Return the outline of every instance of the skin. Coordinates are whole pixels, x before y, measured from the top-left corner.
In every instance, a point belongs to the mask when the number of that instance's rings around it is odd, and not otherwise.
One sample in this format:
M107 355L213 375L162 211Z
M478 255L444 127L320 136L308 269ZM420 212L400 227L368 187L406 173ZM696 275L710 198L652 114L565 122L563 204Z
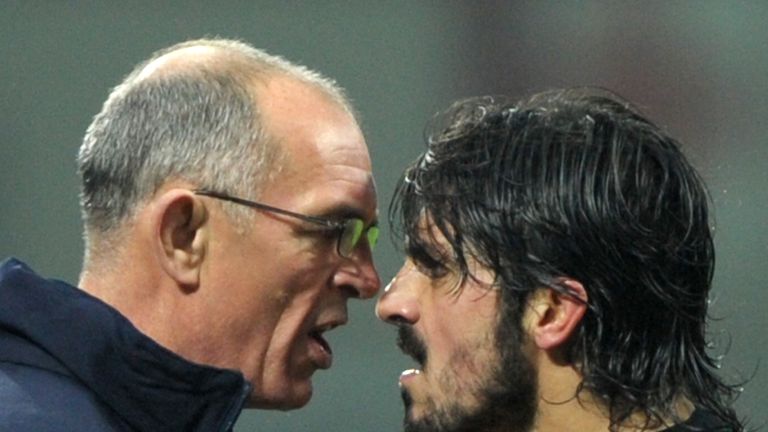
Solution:
M202 185L170 178L109 243L114 253L109 260L93 261L82 273L80 287L116 307L145 334L190 361L240 371L253 386L250 407L288 409L304 406L312 395L311 375L318 369L330 368L331 356L313 335L347 323L347 299L374 297L381 283L364 240L348 259L337 255L335 238L310 224L266 212L255 211L247 230L237 226L223 210L221 201L193 194L191 190ZM360 129L351 114L319 90L288 77L278 75L253 79L253 92L258 95L260 114L270 136L285 150L285 168L261 189L258 201L300 213L331 218L360 217L369 225L375 222L377 201L368 152ZM187 64L181 54L173 53L172 61L161 59L162 65L149 65L157 75L202 62L224 62L228 59L220 53L196 53Z
M425 430L439 431L450 430L459 423L457 418L446 414L470 415L486 411L487 405L499 402L487 398L482 390L498 384L493 378L494 366L503 361L492 338L499 324L499 295L497 290L489 287L493 279L491 271L470 260L470 272L476 277L466 279L462 285L456 270L449 269L445 274L430 275L422 271L408 258L377 302L378 318L393 324L410 328L426 349L426 362L421 368L404 371L400 378L400 386L410 397L405 419L412 424L432 418L432 426ZM533 424L519 424L513 415L500 427L480 430L487 432L502 431L539 432L586 431L609 431L608 412L601 402L585 391L574 397L582 378L576 366L564 360L562 350L585 313L584 304L553 289L541 288L531 295L520 318L524 335L517 348L530 364L535 375L535 418ZM621 431L656 431L672 426L673 420L643 430L644 417L636 416L617 429ZM562 277L558 282L583 300L587 299L586 291L578 281ZM693 410L691 404L678 404L681 418L686 419ZM447 246L443 236L438 231L432 235L438 250ZM507 406L512 414L521 407ZM516 367L514 362L505 367ZM512 388L513 393L522 389Z
M222 259L228 256L230 269L224 271L225 275L234 275L236 268L252 268L229 283L246 287L242 297L268 299L271 304L266 310L266 319L249 314L247 327L268 324L269 344L253 348L263 350L263 357L250 361L258 372L252 380L261 393L300 407L308 401L312 391L310 377L317 366L316 355L317 347L307 333L315 327L342 325L347 321L346 301L351 297L369 298L375 295L380 285L370 252L363 243L348 260L337 255L335 237L322 236L313 225L299 224L292 231L286 220L272 215L263 215L263 223L253 229L247 242L238 242L237 238L226 238L225 244L237 243L244 248L238 252L222 250ZM288 79L275 78L259 90L263 93L262 115L272 134L288 153L289 159L285 169L263 192L260 198L263 202L301 213L340 219L356 215L371 225L376 219L376 196L368 153L361 132L351 115L316 90ZM233 252L235 256L247 258L239 262L231 259ZM264 304L253 304L254 308L264 310ZM254 262L263 263L255 269ZM253 296L254 289L261 295Z
M477 266L474 271L475 277L467 279L458 291L454 289L462 282L457 271L449 271L437 277L423 273L411 260L407 260L378 301L376 312L380 319L399 325L407 325L426 346L426 364L417 369L406 371L400 377L400 387L409 394L411 401L410 410L405 414L410 421L418 421L435 412L455 407L468 412L475 411L484 401L478 397L479 390L487 386L491 371L486 365L499 363L498 356L493 339L493 330L497 324L498 293L489 286L492 277ZM443 237L437 232L436 238Z

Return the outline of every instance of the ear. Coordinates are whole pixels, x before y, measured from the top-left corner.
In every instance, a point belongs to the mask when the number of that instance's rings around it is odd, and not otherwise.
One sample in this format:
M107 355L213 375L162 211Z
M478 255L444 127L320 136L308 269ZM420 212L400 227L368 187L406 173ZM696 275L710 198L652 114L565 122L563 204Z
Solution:
M562 346L571 337L586 311L588 298L586 291L581 283L572 279L562 278L556 283L569 292L567 294L549 287L540 289L532 297L526 310L526 326L533 341L541 350L549 350Z
M180 189L171 189L161 194L155 201L153 208L154 233L157 256L165 273L176 281L178 285L188 290L193 290L199 285L201 268L205 255L207 244L206 226L207 214L204 204L190 190Z

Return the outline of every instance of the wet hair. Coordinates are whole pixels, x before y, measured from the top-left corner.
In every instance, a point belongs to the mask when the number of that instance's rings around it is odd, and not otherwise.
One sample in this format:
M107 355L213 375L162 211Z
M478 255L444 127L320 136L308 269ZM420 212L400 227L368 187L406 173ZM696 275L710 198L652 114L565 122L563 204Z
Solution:
M675 404L682 397L711 410L735 430L744 429L730 405L739 392L718 377L716 360L707 353L706 325L708 301L714 266L714 251L708 212L708 194L698 174L682 154L679 144L620 97L603 90L579 88L546 92L516 103L503 98L483 97L460 101L435 117L427 130L427 151L405 170L388 211L396 234L403 238L406 253L422 270L435 275L454 267L470 278L470 258L493 270L502 296L502 314L515 314L520 320L528 295L544 286L570 294L558 281L565 277L579 281L588 293L587 311L563 352L584 378L576 394L587 391L608 407L612 430L639 413L645 415L646 426L660 426L666 418L676 419ZM433 235L438 229L451 248L441 248Z

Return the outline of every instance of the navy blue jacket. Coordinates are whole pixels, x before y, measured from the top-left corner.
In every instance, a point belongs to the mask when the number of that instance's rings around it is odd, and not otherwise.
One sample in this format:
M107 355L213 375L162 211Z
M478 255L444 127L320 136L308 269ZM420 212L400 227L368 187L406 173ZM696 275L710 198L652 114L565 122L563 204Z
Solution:
M0 432L115 431L231 431L250 391L250 386L240 373L191 363L166 349L138 331L127 319L109 305L66 283L41 278L22 262L11 258L0 265Z

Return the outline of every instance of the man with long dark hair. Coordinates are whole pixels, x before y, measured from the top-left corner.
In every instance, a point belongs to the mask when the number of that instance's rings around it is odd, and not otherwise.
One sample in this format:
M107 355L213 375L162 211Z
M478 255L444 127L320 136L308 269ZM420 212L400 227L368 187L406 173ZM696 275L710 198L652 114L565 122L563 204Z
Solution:
M488 97L458 102L437 117L428 136L428 149L405 171L389 211L404 240L406 262L380 299L376 311L383 320L399 326L399 347L417 361L419 368L404 372L399 379L406 407L406 431L676 431L699 430L741 431L743 427L730 405L737 392L716 374L717 364L707 351L706 319L714 262L707 193L699 176L680 151L679 144L622 99L594 88L546 92L516 104Z

